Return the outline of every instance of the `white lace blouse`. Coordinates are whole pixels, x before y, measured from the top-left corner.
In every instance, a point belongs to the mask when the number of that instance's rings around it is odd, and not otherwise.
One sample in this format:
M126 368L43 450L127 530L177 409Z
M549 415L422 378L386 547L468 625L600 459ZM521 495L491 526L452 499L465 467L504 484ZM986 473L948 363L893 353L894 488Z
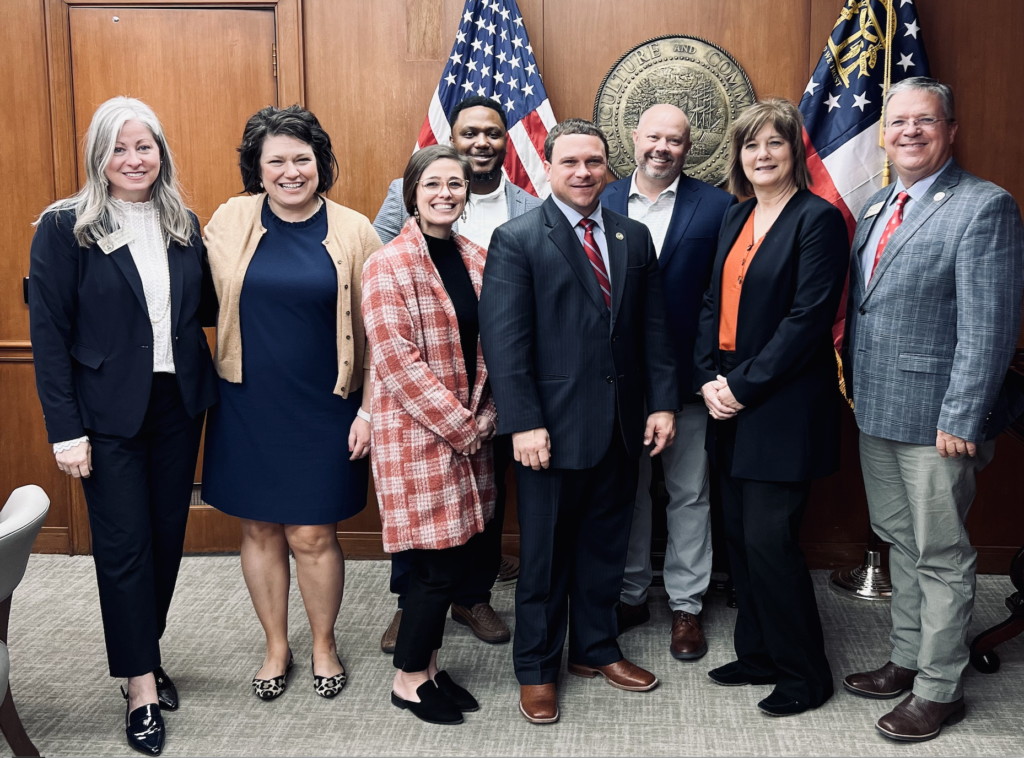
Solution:
M113 204L122 228L129 230L132 239L129 243L130 252L141 279L153 332L153 372L175 373L172 347L170 278L168 264L166 243L162 232L159 213L152 202L132 203L114 199ZM54 453L63 452L88 440L88 436L53 444Z

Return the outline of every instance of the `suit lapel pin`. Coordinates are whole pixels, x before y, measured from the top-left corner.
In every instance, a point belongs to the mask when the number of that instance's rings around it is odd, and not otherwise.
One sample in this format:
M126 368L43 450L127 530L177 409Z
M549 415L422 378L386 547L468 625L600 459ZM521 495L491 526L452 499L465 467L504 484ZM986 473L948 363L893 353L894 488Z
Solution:
M622 240L624 239L624 235L620 232L617 232L615 236L617 240Z
M937 192L932 199L936 202L940 201L945 197L945 193L940 191L941 192Z

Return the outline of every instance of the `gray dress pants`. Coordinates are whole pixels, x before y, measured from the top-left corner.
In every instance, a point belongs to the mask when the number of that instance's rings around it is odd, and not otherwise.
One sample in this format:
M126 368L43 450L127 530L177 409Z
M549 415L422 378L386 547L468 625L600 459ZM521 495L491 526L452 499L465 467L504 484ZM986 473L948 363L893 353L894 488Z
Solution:
M667 509L668 540L664 569L664 579L671 609L696 614L701 613L703 596L709 586L712 560L708 460L704 445L708 411L702 402L687 405L675 414L676 434L674 444L661 453L669 502ZM651 552L652 524L652 502L649 494L653 466L646 450L640 458L639 481L634 506L627 558L620 600L633 606L645 602L652 577Z
M976 551L971 545L965 522L976 492L975 475L989 463L994 455L995 440L977 445L977 457L941 458L934 445L916 445L860 434L860 453L872 528L883 541L890 543L890 572L893 588L891 607L892 625L892 663L918 672L913 689L915 695L940 703L952 702L962 697L962 673L969 660L967 637L975 596Z

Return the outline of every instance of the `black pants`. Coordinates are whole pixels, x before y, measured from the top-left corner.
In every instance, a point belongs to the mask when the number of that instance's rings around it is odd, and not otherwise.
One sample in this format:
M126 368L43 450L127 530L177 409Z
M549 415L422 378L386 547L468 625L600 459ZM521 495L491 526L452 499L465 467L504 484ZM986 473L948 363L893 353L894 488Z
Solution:
M638 477L638 460L628 455L617 423L609 450L597 466L584 470L550 469L536 471L523 465L516 465L521 543L521 562L516 594L516 623L513 654L516 676L521 685L536 685L556 682L568 626L570 662L594 666L611 664L623 658L617 643L618 628L615 612L623 577Z
M506 473L512 460L511 441L509 436L503 435L495 438L493 447L496 494L495 513L481 534L475 535L468 553L467 564L470 568L458 595L452 600L455 604L469 608L479 603L489 603L493 586L499 572L501 560L501 544L506 503ZM410 583L412 551L401 551L391 555L391 568L390 591L398 596L398 607L404 610Z
M461 589L470 566L470 561L477 547L473 542L483 536L482 532L475 535L465 544L445 549L415 549L404 551L410 561L409 584L393 658L394 666L406 672L418 672L428 668L432 651L440 649L448 610L455 596Z
M175 374L154 373L150 400L142 428L133 438L123 438L87 430L92 448L93 472L82 483L88 508L110 676L131 677L147 674L161 665L159 640L164 630L180 564L204 414L191 418L183 406Z

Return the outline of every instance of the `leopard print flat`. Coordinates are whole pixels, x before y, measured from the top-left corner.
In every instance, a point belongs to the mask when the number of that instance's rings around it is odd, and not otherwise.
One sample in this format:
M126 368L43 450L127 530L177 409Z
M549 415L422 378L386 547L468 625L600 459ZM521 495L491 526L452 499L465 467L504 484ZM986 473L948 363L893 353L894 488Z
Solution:
M338 658L338 663L342 666L342 670L339 674L327 677L316 675L313 666L313 658L311 654L311 670L313 671L314 685L314 690L318 696L330 699L336 696L341 692L345 685L347 680L347 676L339 655Z
M293 666L293 658L291 650L289 648L289 659L287 664L285 673L280 676L269 679L259 679L254 675L252 682L253 693L259 698L266 701L272 700L282 695L287 686L287 678Z

